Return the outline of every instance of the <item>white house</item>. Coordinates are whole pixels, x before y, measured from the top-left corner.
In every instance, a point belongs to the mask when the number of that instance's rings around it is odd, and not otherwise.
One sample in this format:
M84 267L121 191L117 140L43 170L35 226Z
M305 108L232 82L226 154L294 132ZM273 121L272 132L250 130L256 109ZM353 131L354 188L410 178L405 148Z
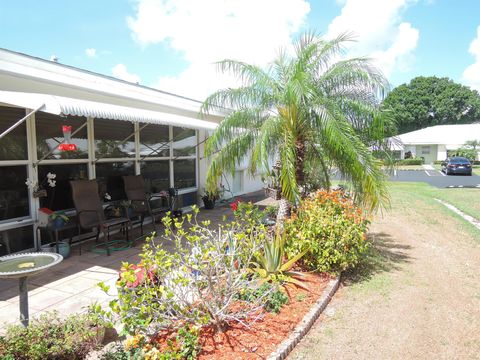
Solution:
M476 140L480 140L480 123L476 124L446 125L439 125L418 130L396 136L390 139L391 143L391 149L399 152L400 157L403 159L406 153L410 151L414 157L425 158L425 163L432 163L437 160L446 160L448 150L456 150L463 146L467 141ZM480 156L480 152L477 156L477 160Z
M200 102L187 98L65 65L6 50L0 48L0 255L33 248L36 235L35 226L39 207L48 207L54 210L70 210L72 206L68 182L73 179L96 179L102 192L108 192L114 200L122 195L121 175L143 174L150 192L155 193L173 187L179 189L179 205L184 208L198 202L204 188L207 163L203 156L203 145L209 131L213 130L222 119L224 114L216 113L204 119L199 118ZM239 167L234 177L226 176L221 181L236 195L260 189L262 185L259 180L250 178L243 167ZM27 179L42 183L49 172L56 174L57 187L48 191L48 197L36 198L25 183ZM71 143L75 144L76 151L59 151L59 145L66 142L63 126L71 127Z

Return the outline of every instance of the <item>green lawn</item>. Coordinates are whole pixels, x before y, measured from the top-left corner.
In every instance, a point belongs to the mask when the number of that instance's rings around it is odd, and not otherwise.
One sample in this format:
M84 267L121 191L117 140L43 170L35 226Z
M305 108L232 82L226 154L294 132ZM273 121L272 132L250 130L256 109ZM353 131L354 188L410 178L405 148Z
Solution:
M453 205L464 212L480 220L480 188L468 189L469 188L439 189L424 183L408 183L392 182L390 185L390 189L391 195L399 200L401 198L400 202L406 205L414 206L417 203L416 198L421 198L420 200L439 204L433 199L437 198L445 201Z
M457 188L452 189L431 189L432 193L435 197L450 203L464 212L480 220L480 188L469 189L463 188L461 189Z

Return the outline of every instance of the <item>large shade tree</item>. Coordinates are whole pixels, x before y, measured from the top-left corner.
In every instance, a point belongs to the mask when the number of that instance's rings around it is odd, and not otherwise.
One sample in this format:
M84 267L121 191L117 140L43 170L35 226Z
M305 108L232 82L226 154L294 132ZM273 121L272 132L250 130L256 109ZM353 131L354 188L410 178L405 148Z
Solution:
M480 116L480 97L477 91L473 90L466 86L456 83L447 78L440 78L433 76L431 77L417 77L413 79L407 84L400 85L391 91L385 99L383 103L383 107L390 110L393 115L396 122L398 134L412 131L431 126L450 124L464 124L476 122Z
M207 185L215 187L222 173L233 171L247 157L251 174L267 172L275 159L281 160L280 181L283 197L293 203L298 200L310 172L314 170L325 188L330 187L330 170L332 166L351 182L356 199L371 209L377 208L387 197L384 175L370 149L371 142L384 138L385 118L379 111L379 103L388 85L383 75L373 67L368 59L362 58L340 59L343 54L345 42L352 40L348 33L329 41L310 33L302 36L294 44L294 54L282 50L274 62L265 69L235 60L224 60L218 63L220 71L234 73L242 82L242 86L217 91L208 97L203 104L203 112L208 113L219 108L227 109L227 115L206 143L206 154L212 160L207 174Z

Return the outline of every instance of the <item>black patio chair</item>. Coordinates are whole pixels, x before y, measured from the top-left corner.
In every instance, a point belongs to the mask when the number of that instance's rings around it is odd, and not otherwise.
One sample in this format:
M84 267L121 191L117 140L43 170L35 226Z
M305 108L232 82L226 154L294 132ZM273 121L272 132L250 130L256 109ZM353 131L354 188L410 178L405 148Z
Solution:
M110 241L110 229L116 227L125 232L127 242L132 245L129 239L129 230L132 230L132 225L129 217L122 217L107 219L105 215L102 203L101 203L98 191L98 183L94 180L71 180L70 184L72 192L72 198L77 214L77 222L79 229L79 234L81 230L97 230L96 237L97 243L101 231L104 236L104 241L107 255L110 255L111 251L110 245L113 245Z
M167 204L171 203L170 202L168 193L165 192L157 194L150 194L146 192L144 179L142 175L129 175L124 177L123 175L124 187L127 198L132 203L133 213L131 217L138 216L140 217L141 236L143 233L143 224L146 216L151 216L154 231L155 229L156 216L164 214L169 210L169 205L157 207L152 207L152 201L161 199L163 204L163 199L167 199Z

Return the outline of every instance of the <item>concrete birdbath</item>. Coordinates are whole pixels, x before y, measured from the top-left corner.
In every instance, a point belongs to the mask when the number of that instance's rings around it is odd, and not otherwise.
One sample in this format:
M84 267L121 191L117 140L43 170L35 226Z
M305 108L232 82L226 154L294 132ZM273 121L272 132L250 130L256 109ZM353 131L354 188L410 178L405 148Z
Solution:
M28 326L29 319L28 308L28 291L27 278L37 274L61 262L64 258L60 255L55 253L20 253L1 257L0 258L0 279L19 279L19 293L20 321L24 326Z

